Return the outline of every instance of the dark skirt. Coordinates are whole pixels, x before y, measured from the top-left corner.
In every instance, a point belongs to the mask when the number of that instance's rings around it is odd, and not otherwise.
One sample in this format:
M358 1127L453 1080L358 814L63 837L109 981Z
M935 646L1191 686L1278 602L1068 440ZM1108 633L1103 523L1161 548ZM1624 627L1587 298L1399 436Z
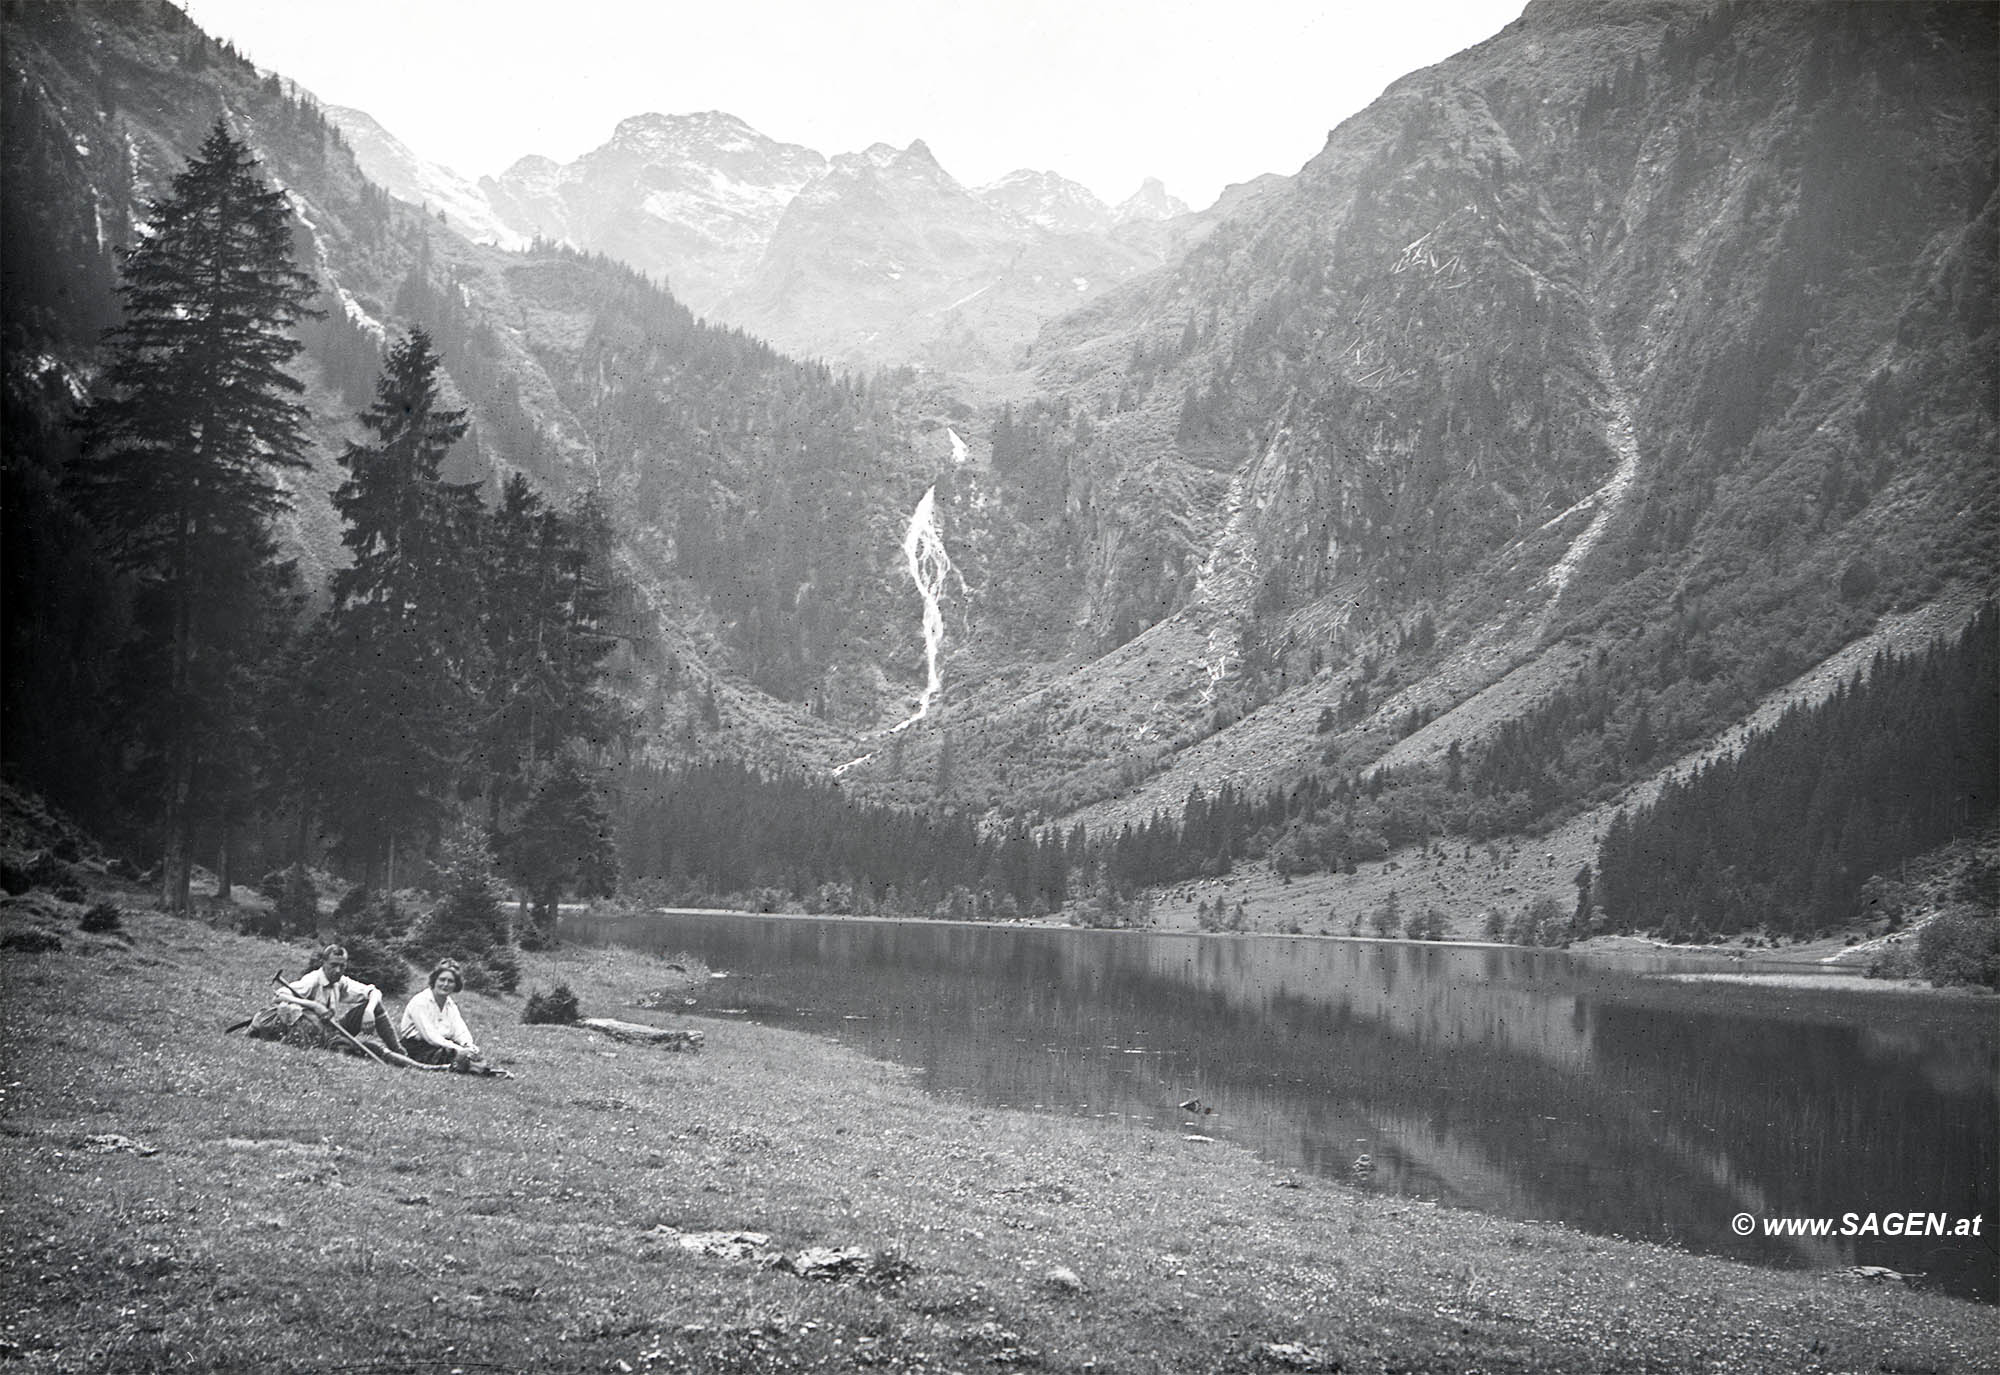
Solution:
M451 1065L456 1057L453 1050L412 1036L404 1039L404 1050L408 1057L421 1063L429 1065Z

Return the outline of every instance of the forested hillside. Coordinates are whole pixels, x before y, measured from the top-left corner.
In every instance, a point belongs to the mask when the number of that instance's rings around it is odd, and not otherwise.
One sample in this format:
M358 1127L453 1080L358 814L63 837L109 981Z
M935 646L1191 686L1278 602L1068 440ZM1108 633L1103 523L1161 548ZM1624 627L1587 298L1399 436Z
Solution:
M2000 617L1990 605L1955 642L1906 659L1879 658L1866 675L1822 705L1793 712L1735 757L1669 783L1657 802L1614 820L1601 848L1596 893L1611 922L1657 928L1673 938L1701 938L1759 927L1793 933L1832 930L1861 914L1863 888L1874 876L1892 874L1909 859L1992 826L2000 816ZM1974 904L1994 907L1990 879L1967 895Z
M789 718L806 725L830 669L887 654L901 522L924 480L903 436L895 379L866 383L783 357L741 333L709 327L625 266L545 245L518 256L474 245L370 185L310 95L257 71L166 3L95 6L17 2L6 7L4 169L6 696L9 771L139 856L162 844L152 746L133 751L141 721L183 712L181 676L147 687L148 572L118 554L116 533L80 487L91 440L77 422L122 393L113 328L135 317L130 249L145 243L204 139L225 132L283 224L284 266L305 288L287 335L299 344L264 379L296 412L292 459L248 451L242 478L265 485L248 552L273 572L261 649L237 638L215 663L235 676L228 696L204 692L218 734L244 743L225 769L209 746L189 777L214 794L192 810L191 855L242 876L386 824L392 831L348 851L372 871L396 853L421 856L458 803L497 796L468 769L493 750L453 730L408 739L432 755L424 805L387 807L308 837L291 809L307 766L294 733L259 719L258 699L301 672L316 690L291 706L347 700L323 648L286 647L354 585L356 509L341 493L342 458L365 435L387 360L422 330L435 406L463 415L422 481L462 489L469 520L529 555L504 523L530 532L564 520L589 544L590 625L607 639L590 672L618 705L577 736L599 772L633 753L785 755ZM499 669L486 645L452 670L477 688ZM138 360L158 341L134 334L124 346ZM136 417L157 412L161 393L132 400ZM544 769L552 759L546 739L523 757ZM800 704L789 716L765 688Z

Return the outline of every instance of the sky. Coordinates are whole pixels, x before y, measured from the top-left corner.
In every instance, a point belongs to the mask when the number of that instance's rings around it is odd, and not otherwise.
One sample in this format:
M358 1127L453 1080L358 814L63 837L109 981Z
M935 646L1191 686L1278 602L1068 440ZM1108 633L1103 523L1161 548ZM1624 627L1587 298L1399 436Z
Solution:
M201 27L331 103L364 109L418 154L473 178L499 172L531 152L566 162L608 140L618 121L633 114L727 111L774 139L833 154L921 139L959 182L977 188L1021 167L1058 172L1116 204L1153 176L1197 210L1230 184L1268 172L1291 174L1321 149L1327 131L1371 102L1392 81L1486 39L1517 17L1526 0L866 0L250 0L178 0Z

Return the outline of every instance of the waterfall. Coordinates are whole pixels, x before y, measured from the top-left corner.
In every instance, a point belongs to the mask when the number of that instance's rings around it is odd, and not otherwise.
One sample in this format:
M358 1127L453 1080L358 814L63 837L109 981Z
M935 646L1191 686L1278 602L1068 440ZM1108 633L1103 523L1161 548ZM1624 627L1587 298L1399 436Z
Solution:
M944 634L944 620L940 600L946 581L955 571L940 535L935 510L935 486L926 491L913 513L903 541L906 564L923 600L923 628L927 666L927 683L914 713L891 729L897 733L924 717L941 689L940 658Z

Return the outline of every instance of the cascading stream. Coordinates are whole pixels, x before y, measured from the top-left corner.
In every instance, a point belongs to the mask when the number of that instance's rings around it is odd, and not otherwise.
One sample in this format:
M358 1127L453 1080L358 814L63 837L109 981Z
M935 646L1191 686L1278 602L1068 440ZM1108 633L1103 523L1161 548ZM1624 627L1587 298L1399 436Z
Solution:
M925 717L942 688L941 660L945 629L941 599L948 578L959 576L944 545L937 518L934 485L927 490L912 513L902 544L907 567L923 601L922 621L928 679L914 712L882 734L897 734ZM946 429L955 466L967 462L969 448L954 430ZM874 758L872 751L837 766L830 771L835 779Z
M944 636L944 619L940 600L947 579L956 572L944 546L935 511L935 486L927 490L913 513L903 541L906 564L923 600L923 628L927 667L927 682L914 714L891 728L891 733L900 732L925 716L942 687L940 662Z

